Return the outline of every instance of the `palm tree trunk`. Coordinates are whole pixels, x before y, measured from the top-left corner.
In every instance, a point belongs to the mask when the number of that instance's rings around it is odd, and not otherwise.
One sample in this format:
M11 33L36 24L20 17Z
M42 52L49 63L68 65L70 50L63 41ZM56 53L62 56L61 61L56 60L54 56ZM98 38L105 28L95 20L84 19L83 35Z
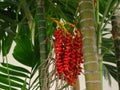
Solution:
M78 78L75 85L73 86L73 90L80 90L80 87L79 78Z
M80 12L80 22L81 30L83 37L83 48L84 64L85 75L86 85L86 90L102 90L101 80L100 75L100 69L98 61L99 56L98 58L98 54L97 52L96 37L95 24L94 20L95 21L94 17L95 17L94 13L93 4L93 0L80 0L79 6L80 4L80 9L79 14Z
M46 79L46 68L45 70L46 66L47 53L47 49L46 36L46 24L45 9L45 5L44 7L45 0L36 0L37 6L37 14L38 26L39 38L40 52L40 64L39 73L40 77L39 78L40 86L40 90L49 90L47 85L46 82L47 84Z
M116 10L112 12L114 13L111 19L112 23L112 34L114 41L114 43L116 55L117 62L116 60L117 68L117 77L119 88L119 90L120 90L120 6L118 6Z

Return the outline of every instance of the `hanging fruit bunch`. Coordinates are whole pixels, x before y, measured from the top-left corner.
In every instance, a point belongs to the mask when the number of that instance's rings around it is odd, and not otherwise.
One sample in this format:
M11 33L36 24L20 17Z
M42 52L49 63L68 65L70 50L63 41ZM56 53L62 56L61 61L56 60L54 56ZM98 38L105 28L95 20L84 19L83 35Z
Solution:
M83 63L82 45L82 35L81 37L80 29L76 28L73 27L75 25L72 25L72 29L73 28L72 32L71 30L67 30L62 23L58 22L57 23L58 27L56 31L55 29L54 35L55 39L55 58L56 62L57 74L58 75L60 79L64 79L69 85L73 85L75 84L79 74L82 72L81 63Z

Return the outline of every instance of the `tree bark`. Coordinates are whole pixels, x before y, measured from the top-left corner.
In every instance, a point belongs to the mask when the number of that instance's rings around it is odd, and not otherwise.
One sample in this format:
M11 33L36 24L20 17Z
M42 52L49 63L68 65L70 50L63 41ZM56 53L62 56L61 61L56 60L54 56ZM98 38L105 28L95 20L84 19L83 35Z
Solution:
M79 78L78 78L75 85L73 86L73 90L80 90L80 87Z
M46 63L47 57L47 49L46 34L46 23L45 8L45 0L36 0L37 6L37 13L36 14L38 22L37 24L38 24L39 39L40 54L40 61L39 76L40 74L39 78L40 86L40 90L49 90L48 85L48 80L46 80L47 78L47 74L48 70L47 72L46 67L47 61Z
M79 7L80 5L80 12L79 10L80 16L80 26L83 37L83 48L84 64L85 75L86 85L86 90L102 90L101 80L100 75L100 69L99 65L100 66L98 62L98 54L97 52L96 37L95 24L94 20L95 22L95 18L93 6L93 0L80 0Z
M111 19L112 23L112 34L114 42L115 49L116 55L117 62L116 60L117 68L117 77L119 89L120 90L120 7L119 5L115 11L113 11L113 15Z

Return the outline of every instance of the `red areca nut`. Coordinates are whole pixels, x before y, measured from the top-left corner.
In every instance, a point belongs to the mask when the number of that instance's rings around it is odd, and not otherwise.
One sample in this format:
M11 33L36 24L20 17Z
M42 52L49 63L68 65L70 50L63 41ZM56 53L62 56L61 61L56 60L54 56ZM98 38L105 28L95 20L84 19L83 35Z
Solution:
M67 82L71 85L74 85L77 79L79 74L82 72L81 63L83 63L82 47L82 37L80 32L78 28L77 30L76 28L75 33L70 34L72 33L68 30L63 36L63 32L65 32L61 29L57 29L54 34L56 40L55 44L56 64L57 70L57 74L60 78L62 76L66 82Z

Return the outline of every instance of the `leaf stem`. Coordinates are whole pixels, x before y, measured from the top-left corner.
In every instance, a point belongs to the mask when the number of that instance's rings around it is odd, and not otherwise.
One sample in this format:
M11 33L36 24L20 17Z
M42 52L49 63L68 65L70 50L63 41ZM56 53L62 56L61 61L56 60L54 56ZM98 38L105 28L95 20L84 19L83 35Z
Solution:
M10 77L9 69L8 62L7 54L5 57L6 58L7 66L8 79L9 86L9 90L11 90L11 86Z
M100 26L100 31L102 28L102 26L104 22L105 18L108 13L110 6L113 0L110 0L108 3L108 4L104 13Z

